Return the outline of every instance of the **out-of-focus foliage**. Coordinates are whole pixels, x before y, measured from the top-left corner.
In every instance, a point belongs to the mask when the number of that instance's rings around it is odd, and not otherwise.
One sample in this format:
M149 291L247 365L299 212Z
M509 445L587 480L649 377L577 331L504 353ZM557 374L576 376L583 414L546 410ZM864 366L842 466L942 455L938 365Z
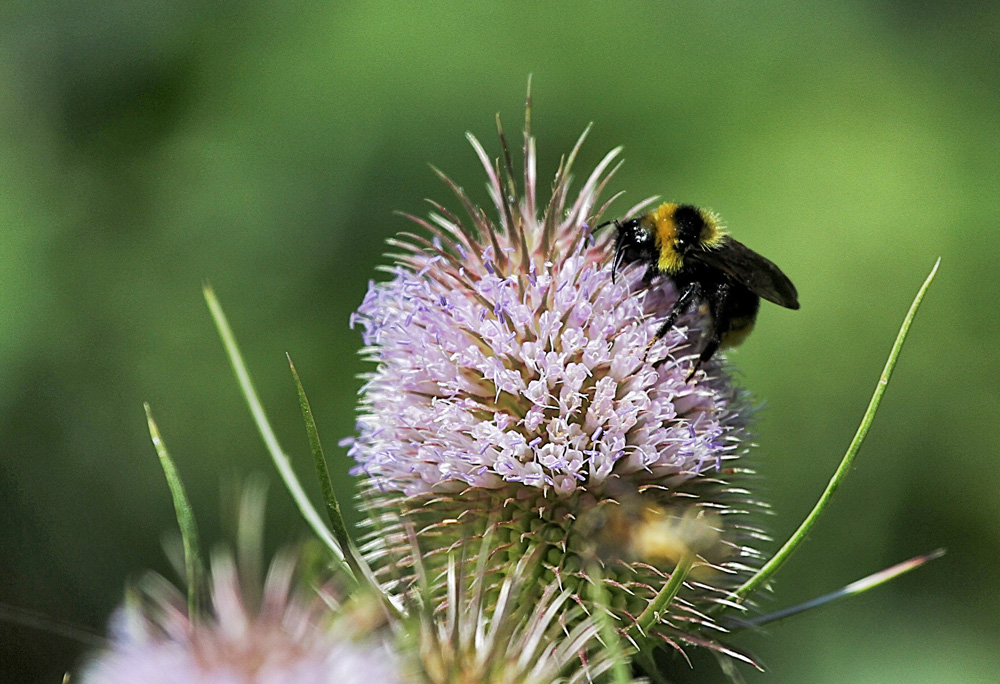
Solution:
M486 201L465 130L489 142L497 110L517 132L527 75L533 73L541 177L548 178L588 121L596 124L578 164L587 169L614 145L625 144L626 163L610 186L628 191L616 212L653 193L720 211L737 237L782 266L800 291L801 312L764 306L754 336L733 356L748 386L766 403L756 439L775 508L774 535L786 537L815 499L853 433L906 307L937 255L944 259L855 472L807 546L778 578L780 605L821 593L904 558L946 544L948 557L879 591L742 639L771 670L749 681L870 682L993 682L999 661L1000 553L998 426L1000 382L997 256L1000 252L1000 8L994 3L460 3L162 3L139 0L87 5L55 1L7 4L0 22L0 345L0 601L101 629L127 578L148 567L167 571L158 542L174 525L169 497L146 432L141 402L149 401L205 524L238 474L270 468L212 329L199 289L208 278L225 304L283 440L315 494L308 449L283 351L292 353L329 446L352 432L360 337L347 326L391 234L408 226L393 210L424 213L422 199L448 196L425 163L432 162ZM0 623L0 681L52 682L73 665L82 647L47 634ZM287 497L275 488L270 509L273 543L305 534ZM332 448L332 468L349 492L344 453Z

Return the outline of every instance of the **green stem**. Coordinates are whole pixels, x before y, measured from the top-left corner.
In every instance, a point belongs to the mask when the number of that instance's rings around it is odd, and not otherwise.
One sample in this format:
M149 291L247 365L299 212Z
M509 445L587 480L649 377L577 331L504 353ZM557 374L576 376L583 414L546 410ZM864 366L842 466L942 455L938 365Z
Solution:
M654 625L658 623L662 613L676 596L681 588L694 562L696 555L693 551L687 551L674 569L668 581L653 600L639 616L636 621L635 626L642 636L646 635Z
M805 539L821 513L825 510L835 492L843 482L870 428L915 315L928 289L936 274L940 262L939 258L916 295L902 324L870 402L855 435L840 464L815 506L796 531L774 556L753 576L731 594L730 599L742 600L766 583L788 559Z

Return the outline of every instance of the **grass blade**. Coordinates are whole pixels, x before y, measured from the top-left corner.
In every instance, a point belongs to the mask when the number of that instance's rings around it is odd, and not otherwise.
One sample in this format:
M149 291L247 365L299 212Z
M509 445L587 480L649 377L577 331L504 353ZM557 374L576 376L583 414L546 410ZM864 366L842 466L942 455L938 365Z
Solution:
M392 606L383 593L371 569L364 560L353 541L343 518L339 502L336 496L311 407L297 371L289 355L286 354L298 396L308 438L333 535L345 555L345 559L357 578L365 578L372 591L376 592L387 606Z

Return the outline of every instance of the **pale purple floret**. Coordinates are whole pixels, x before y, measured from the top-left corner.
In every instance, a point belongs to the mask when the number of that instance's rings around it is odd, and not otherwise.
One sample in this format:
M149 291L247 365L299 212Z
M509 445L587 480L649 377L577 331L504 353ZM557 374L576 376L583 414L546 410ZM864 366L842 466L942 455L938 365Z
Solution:
M495 228L489 240L435 215L433 229L463 236L450 252L436 243L423 243L399 261L389 282L372 283L352 323L362 326L367 358L377 364L364 387L357 439L351 441L350 454L377 489L412 495L476 487L498 489L511 482L560 495L598 488L612 476L635 482L679 482L716 466L740 449L737 437L745 422L733 404L734 392L712 362L693 384L686 382L692 350L684 330L675 328L650 349L659 320L675 296L669 281L647 291L639 269L629 270L613 284L607 262L607 234L597 246L579 238L589 231L580 213L556 225L548 252L537 247L545 219L536 219L521 201L521 238ZM515 255L521 246L531 260L495 262L493 240L504 254ZM575 206L594 206L594 184L588 182Z

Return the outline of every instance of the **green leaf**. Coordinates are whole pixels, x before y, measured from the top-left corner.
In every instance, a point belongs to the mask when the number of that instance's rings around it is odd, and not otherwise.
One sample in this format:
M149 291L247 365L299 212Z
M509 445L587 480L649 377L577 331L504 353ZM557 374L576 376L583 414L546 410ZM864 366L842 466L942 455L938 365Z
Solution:
M319 538L327 547L337 560L345 562L345 554L343 549L323 522L321 517L306 495L292 468L288 457L281 447L269 423L262 405L257 395L233 334L223 311L211 287L205 284L203 292L214 322L221 338L241 390L268 451L285 485L307 523Z
M195 518L178 472L168 452L152 415L150 405L145 402L144 407L151 439L161 464L171 494L182 539L184 554L184 560L188 591L188 607L190 620L198 619L199 605L204 579L204 567L201 559L199 537Z
M371 569L364 560L350 536L347 526L343 518L339 502L336 497L313 413L302 383L290 356L286 354L298 396L308 438L327 511L327 516L330 521L333 535L339 546L345 553L346 561L357 577L362 577L367 581L369 588L383 599L386 605L391 605L383 593Z
M918 556L862 578L836 591L772 613L749 620L740 621L740 626L758 626L786 618L846 597L854 596L875 588L944 555L945 549L941 548L926 554Z

